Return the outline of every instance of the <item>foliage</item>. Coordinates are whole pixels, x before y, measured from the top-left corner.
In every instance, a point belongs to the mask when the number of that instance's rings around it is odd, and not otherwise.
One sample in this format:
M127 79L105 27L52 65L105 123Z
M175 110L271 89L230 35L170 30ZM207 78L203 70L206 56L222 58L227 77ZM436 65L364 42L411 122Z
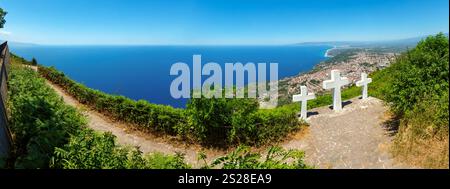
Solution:
M233 141L234 136L230 136L230 131L235 129L233 124L238 121L237 119L242 116L247 117L258 109L258 103L255 99L241 98L214 98L208 99L203 96L200 98L196 98L190 99L187 105L187 113L189 116L189 124L192 125L192 129L197 136L202 141L224 141L228 140Z
M449 69L449 47L448 38L441 34L436 35L438 36L432 36L420 42L416 47L397 59L390 69L393 78L392 82L388 87L386 98L387 101L392 103L392 109L399 114L408 113L414 110L415 107L426 99L432 99L437 101L448 93ZM443 104L439 107L441 109L437 112L443 119L446 117L448 123L448 100L447 103Z
M335 49L331 51L339 51L337 52L331 52L336 55L324 61L322 64L338 63L348 61L350 58L358 53L358 51L362 51L362 49L356 48L347 48L349 49L344 48L342 49Z
M36 59L33 57L31 63L31 65L36 66L38 64Z
M44 77L63 88L80 102L89 106L116 119L137 125L141 128L146 130L163 132L167 134L176 135L189 139L196 140L205 143L224 146L237 143L253 145L266 143L272 140L277 140L294 130L300 128L297 118L297 110L292 108L284 107L271 110L258 110L258 102L254 99L240 99L216 98L208 99L204 97L190 100L186 110L174 108L169 106L152 104L143 100L135 101L122 96L111 95L95 90L86 87L68 78L61 72L52 67L48 68L39 65L39 73Z
M332 104L332 94L328 92L320 95L317 95L315 99L311 100L309 100L307 105L309 110L310 109L324 106L328 106ZM342 90L341 95L343 101L344 101L357 97L361 95L361 87L358 87L354 85L352 85ZM284 106L290 107L290 108L299 110L300 108L300 104L298 103L292 103L292 102ZM369 84L370 85L369 89L374 88L378 88L376 87L380 84L379 83L374 81L373 83ZM368 94L373 95L373 94L370 90Z
M177 154L173 156L169 156L156 153L152 154L144 155L139 150L128 147L121 147L116 145L114 136L110 133L100 134L93 131L85 127L86 120L77 110L69 106L65 105L61 98L46 84L44 79L40 78L35 71L20 64L20 59L14 59L11 67L8 84L9 94L8 106L11 111L10 121L10 125L14 141L14 149L13 156L10 161L14 168L136 168L161 169L190 168L184 161L183 155Z
M429 167L444 167L448 168L448 156L449 104L449 42L447 37L441 33L435 36L431 36L420 42L415 48L408 51L401 56L389 67L376 73L374 79L384 81L375 93L381 98L387 101L395 115L400 119L399 126L399 131L396 137L393 149L395 154L410 160L418 166Z
M216 159L209 165L205 165L204 168L215 168L219 167L223 169L302 169L313 168L306 165L303 160L305 154L301 151L295 150L290 150L286 151L280 147L272 147L268 150L267 154L263 159L261 153L252 153L249 147L244 146L240 146L235 150L227 155ZM202 159L206 158L206 156L203 156Z
M3 28L5 23L6 23L6 20L4 18L7 14L6 10L5 12L1 7L0 10L0 28Z
M294 130L299 129L301 125L298 120L296 109L285 107L281 107L268 110L258 109L258 103L257 99L243 98L214 98L208 99L203 96L200 98L191 98L187 105L187 112L189 124L196 135L202 142L220 141L224 141L228 144L236 144L259 145L272 141L278 140Z
M178 133L181 127L185 124L184 113L183 109L177 109L169 106L152 104L143 100L135 101L123 96L111 95L95 90L91 89L68 78L61 72L52 67L48 68L47 67L39 66L39 73L44 77L63 88L80 102L90 106L101 112L109 115L118 120L127 122L138 125L143 129L152 131L156 131L174 135L179 134L186 134L184 133Z
M12 53L10 53L11 62L15 63L13 64L21 65L19 64L26 65L32 65L32 62L30 61L28 61L24 58L16 55Z
M49 160L53 153L54 148L64 145L69 139L70 135L74 134L85 125L85 118L73 108L64 104L61 98L50 88L46 85L45 81L38 76L36 72L28 68L21 67L12 64L8 82L8 92L9 97L8 104L11 116L9 124L14 138L14 144L13 163L16 168L47 168Z
M142 152L135 148L127 147L120 147L115 144L115 136L110 133L97 133L91 130L85 129L76 136L72 137L69 143L61 148L57 148L51 162L51 168L76 169L186 169L191 167L184 162L184 157L182 154L170 155L165 155L158 153L143 155Z

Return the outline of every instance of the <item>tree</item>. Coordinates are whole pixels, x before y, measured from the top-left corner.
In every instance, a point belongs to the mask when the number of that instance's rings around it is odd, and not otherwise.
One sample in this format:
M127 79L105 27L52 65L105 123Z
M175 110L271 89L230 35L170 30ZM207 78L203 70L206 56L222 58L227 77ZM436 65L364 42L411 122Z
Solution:
M37 61L33 56L31 63L32 65L36 66L37 65Z
M0 28L3 28L5 23L6 23L6 20L4 18L6 15L8 13L1 8L0 9Z

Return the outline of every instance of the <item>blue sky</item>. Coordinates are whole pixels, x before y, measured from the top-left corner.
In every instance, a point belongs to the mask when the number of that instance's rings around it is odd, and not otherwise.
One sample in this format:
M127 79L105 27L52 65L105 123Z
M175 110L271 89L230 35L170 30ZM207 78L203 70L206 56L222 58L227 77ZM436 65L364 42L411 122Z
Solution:
M285 0L132 0L0 0L0 7L8 11L7 22L4 29L0 29L0 39L41 44L155 44L159 45L176 44L183 44L187 45L204 44L214 45L223 44L288 44L300 42L353 40L362 41L398 39L433 34L440 32L448 32L449 24L449 0Z

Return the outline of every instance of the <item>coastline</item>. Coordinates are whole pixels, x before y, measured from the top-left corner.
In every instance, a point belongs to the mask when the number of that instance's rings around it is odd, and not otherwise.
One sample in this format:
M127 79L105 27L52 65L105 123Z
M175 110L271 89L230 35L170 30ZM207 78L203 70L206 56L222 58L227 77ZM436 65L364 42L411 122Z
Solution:
M339 47L336 46L332 46L334 47L329 49L325 52L324 57L328 58L332 58L334 56L330 55L330 53L331 51L336 49Z

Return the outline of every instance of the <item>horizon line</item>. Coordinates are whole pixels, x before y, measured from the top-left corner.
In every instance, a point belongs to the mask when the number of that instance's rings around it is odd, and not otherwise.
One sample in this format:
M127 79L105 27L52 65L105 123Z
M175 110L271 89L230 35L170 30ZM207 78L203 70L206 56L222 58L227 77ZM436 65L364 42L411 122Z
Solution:
M219 44L211 44L207 43L199 44L175 43L160 44L142 43L143 44L135 43L110 43L112 44L104 43L100 43L96 44L92 43L68 43L64 44L60 43L39 43L18 41L0 40L1 41L6 41L12 43L16 43L25 45L40 46L279 46L300 45L307 44L318 45L313 43L324 43L322 45L332 45L327 43L334 43L345 42L349 43L362 42L384 42L389 41L404 40L418 38L423 38L428 36L435 35L442 33L448 36L450 32L436 32L432 34L412 36L392 39L365 40L318 40L304 41L288 43L263 43L231 44L225 44L227 43Z

